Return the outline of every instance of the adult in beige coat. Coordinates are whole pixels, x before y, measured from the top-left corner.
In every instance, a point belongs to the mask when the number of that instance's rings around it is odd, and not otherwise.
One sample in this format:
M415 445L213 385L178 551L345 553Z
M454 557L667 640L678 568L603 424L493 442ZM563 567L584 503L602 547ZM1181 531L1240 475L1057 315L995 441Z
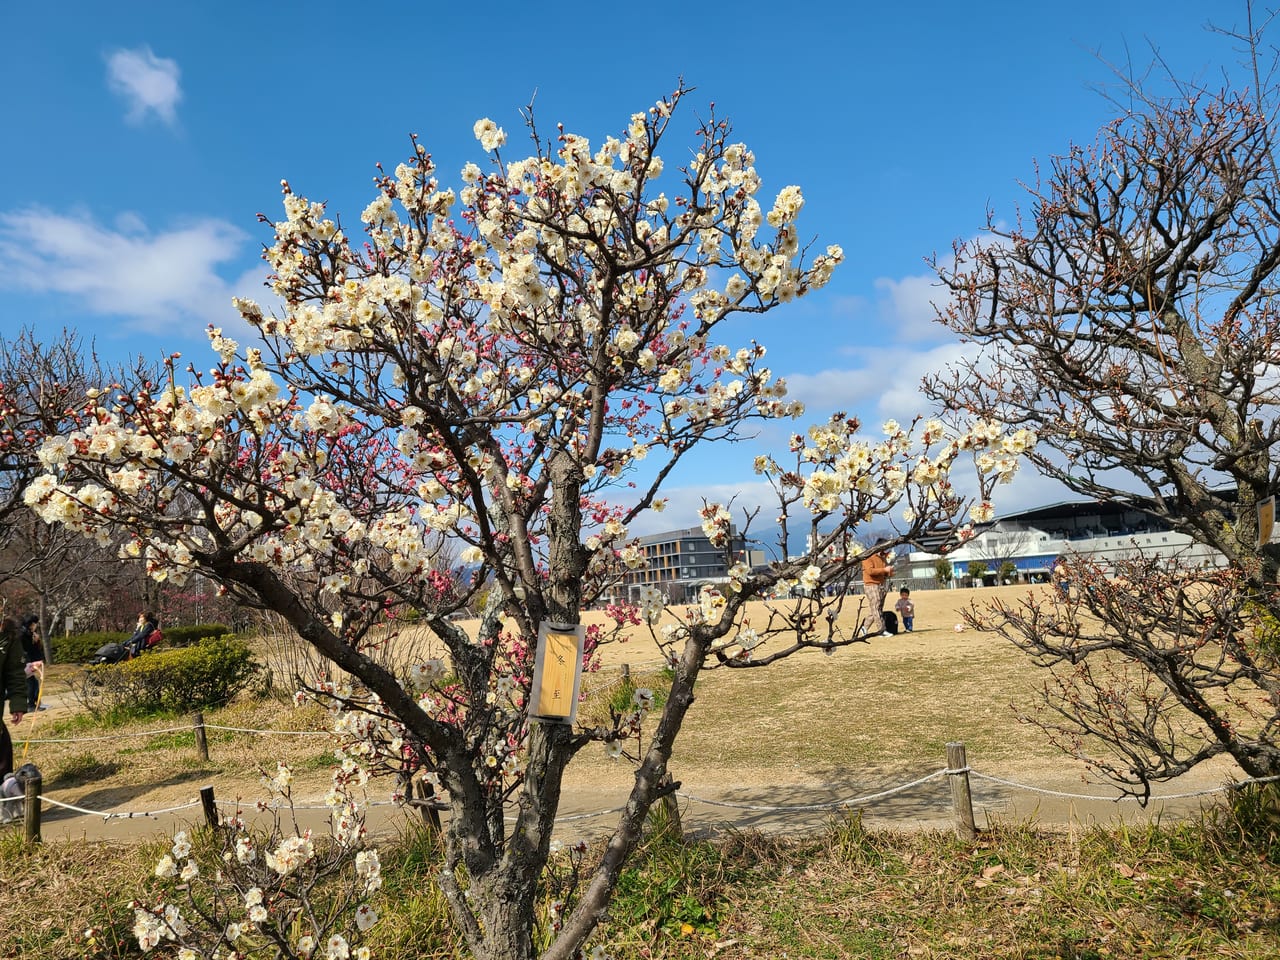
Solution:
M868 608L864 620L866 636L889 635L885 629L883 611L889 580L893 573L888 550L878 545L862 562L862 576L864 588L864 595Z

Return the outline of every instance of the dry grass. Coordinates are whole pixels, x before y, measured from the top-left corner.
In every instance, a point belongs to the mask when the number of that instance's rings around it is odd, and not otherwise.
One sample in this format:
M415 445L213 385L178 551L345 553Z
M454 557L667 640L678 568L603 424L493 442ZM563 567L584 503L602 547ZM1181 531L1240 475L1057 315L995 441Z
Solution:
M785 956L792 958L1008 958L1014 960L1229 957L1253 960L1273 957L1280 924L1279 865L1254 846L1234 844L1213 827L1199 824L1061 834L1014 826L991 831L971 845L939 833L867 832L856 817L834 822L824 836L800 840L737 833L709 845L650 843L629 869L603 935L613 956L691 960L711 956L726 960Z
M1223 842L1219 833L1191 824L1048 834L1020 826L999 829L968 845L938 833L867 833L857 821L840 821L819 837L785 839L731 831L716 842L651 843L628 871L602 938L618 958L901 957L970 958L1271 957L1280 927L1280 869L1266 851ZM765 670L715 670L706 675L673 761L677 777L696 770L700 784L829 780L856 770L935 768L949 739L964 740L975 763L1012 770L1062 763L1043 739L1017 722L1011 704L1026 704L1039 683L1036 673L1014 649L993 637L951 630L970 591L917 595L919 631L826 655L801 656ZM203 782L217 783L219 796L258 796L258 768L282 758L297 768L300 792L327 783L331 746L326 738L270 737L211 730L211 762L197 761L188 718L161 719L102 730L61 705L37 717L36 737L109 736L93 743L29 745L52 793L96 807L143 807L190 795ZM16 828L1 834L0 956L135 958L128 902L147 888L159 841L115 845L72 841L25 849ZM430 854L402 836L384 851L395 910L386 910L378 957L455 956L430 879L435 866ZM324 713L262 698L205 714L208 723L260 729L324 729ZM640 637L606 650L604 671L587 682L599 693L582 711L598 710L622 662L631 663L638 683L658 664L655 650ZM570 768L570 790L600 768L591 754ZM59 695L59 666L51 681L50 695Z

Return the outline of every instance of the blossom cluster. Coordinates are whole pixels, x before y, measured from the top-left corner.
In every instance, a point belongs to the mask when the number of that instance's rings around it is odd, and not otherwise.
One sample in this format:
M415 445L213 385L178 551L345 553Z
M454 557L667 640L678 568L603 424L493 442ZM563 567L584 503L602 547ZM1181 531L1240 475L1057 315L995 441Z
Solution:
M239 815L227 819L214 831L222 852L206 851L215 864L202 870L199 856L187 831L179 831L152 871L158 882L175 885L172 898L160 897L150 904L135 903L134 935L144 953L170 941L181 960L239 960L268 946L298 960L370 960L370 950L358 941L376 922L379 915L371 899L383 884L377 850L364 844L363 818L349 793L341 790L333 818L333 839L320 845L307 830L282 831L278 816L272 830L256 830ZM289 768L282 764L263 781L288 804L293 776Z

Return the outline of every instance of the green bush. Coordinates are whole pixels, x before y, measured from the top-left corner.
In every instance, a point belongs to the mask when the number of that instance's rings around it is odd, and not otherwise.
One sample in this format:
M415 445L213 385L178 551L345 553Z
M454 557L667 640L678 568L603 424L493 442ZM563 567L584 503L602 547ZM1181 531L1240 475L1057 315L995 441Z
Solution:
M233 632L225 624L213 623L181 626L161 626L164 639L165 646L180 647L185 647L195 643L201 642L207 638L215 638L229 635Z
M55 663L84 663L91 659L98 649L111 642L121 643L131 635L129 632L111 631L98 631L82 634L52 638L52 654Z
M82 697L87 707L96 714L116 713L145 714L169 710L181 712L225 703L249 684L260 669L245 643L231 634L204 639L190 647L158 650L122 663L89 667Z
M132 635L132 631L98 631L52 639L53 658L55 663L87 663L101 647L111 642L122 643ZM225 625L217 623L161 627L165 647L184 647L211 637L218 637L230 634L231 630Z

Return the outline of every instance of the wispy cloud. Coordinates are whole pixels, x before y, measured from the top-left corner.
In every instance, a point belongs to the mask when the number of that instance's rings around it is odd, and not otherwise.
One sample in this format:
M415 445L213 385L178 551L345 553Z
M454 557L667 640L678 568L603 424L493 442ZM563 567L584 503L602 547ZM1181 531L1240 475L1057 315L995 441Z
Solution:
M880 313L893 321L898 340L911 342L936 341L945 332L936 321L936 304L946 303L947 291L933 274L895 278L880 278L875 281L875 288L883 297L877 304Z
M876 348L857 348L851 352L851 365L805 374L790 373L786 377L789 394L805 403L808 419L822 418L837 410L860 417L869 427L878 427L880 419L893 418L905 423L915 414L929 413L931 405L922 394L920 384L924 375L942 370L966 354L962 344L951 342L916 349L899 344Z
M218 269L243 258L249 252L246 233L220 219L199 219L164 230L152 230L135 214L122 214L111 228L86 215L65 214L34 207L0 214L0 288L17 292L67 296L86 312L122 318L133 328L153 332L173 332L184 323L214 324L238 330L241 321L231 305L232 294L256 296L262 270L256 269L226 281Z
M746 526L748 515L758 513L748 531L756 547L762 542L773 548L777 536L776 517L779 510L776 495L767 482L753 479L738 483L705 483L692 486L673 486L663 488L662 496L667 500L667 508L660 513L650 511L643 514L630 525L629 532L636 536L700 526L701 520L699 512L705 503L716 502L729 506L735 524L740 531Z
M135 124L142 123L152 112L171 127L177 120L176 107L182 96L179 65L172 59L157 57L148 46L132 50L118 49L107 55L107 77L109 88L123 99L128 107L125 120Z

